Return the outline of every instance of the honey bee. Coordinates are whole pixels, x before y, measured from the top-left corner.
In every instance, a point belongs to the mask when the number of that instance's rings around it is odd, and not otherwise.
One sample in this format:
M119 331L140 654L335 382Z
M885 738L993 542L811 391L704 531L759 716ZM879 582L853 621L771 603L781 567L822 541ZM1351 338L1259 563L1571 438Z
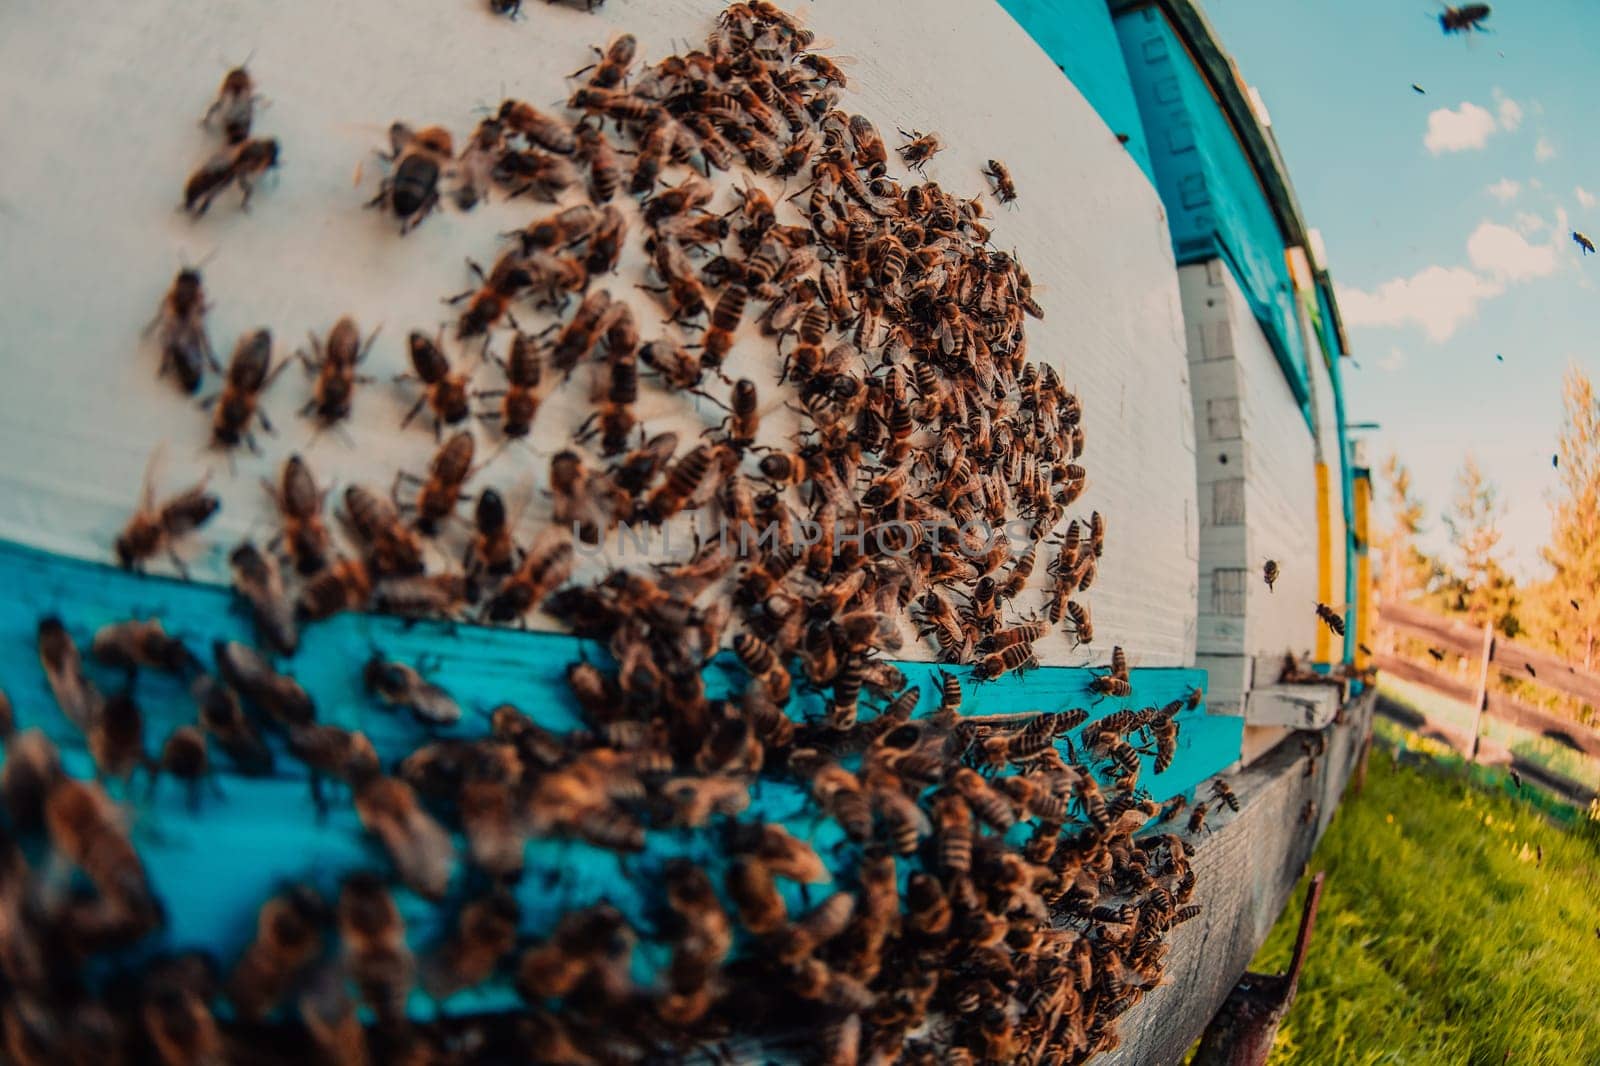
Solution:
M501 578L512 572L520 557L520 550L513 537L504 501L498 492L491 487L481 491L474 511L474 531L462 561L468 577L475 578L483 574Z
M216 97L201 120L203 125L210 126L214 117L219 116L227 144L236 145L248 139L253 119L254 106L261 97L255 92L255 84L246 67L241 65L228 71L220 86Z
M521 911L514 897L504 890L495 890L467 904L462 910L453 934L426 966L423 973L423 985L436 1000L463 989L477 986L492 978L501 961L514 950Z
M574 154L578 146L577 137L572 127L562 119L546 114L522 101L509 98L503 101L497 113L498 120L511 130L544 149L562 156Z
M197 666L196 660L181 640L167 634L160 620L155 618L146 620L130 620L105 626L96 632L91 647L93 656L103 664L132 673L142 667L178 674L184 673Z
M1331 632L1340 637L1345 635L1346 624L1342 615L1329 606L1319 602L1316 606L1317 617L1324 623Z
M324 776L348 783L368 780L379 772L379 761L375 750L365 734L331 725L311 723L293 727L289 730L288 745L292 754L303 762L310 772L310 789L313 802L320 816L326 814L327 806L323 788Z
M461 430L447 440L438 450L430 463L428 477L422 478L402 471L396 474L396 490L404 482L416 486L416 495L411 503L402 505L402 510L415 511L415 527L425 536L436 536L441 524L453 517L459 501L468 498L460 489L471 476L475 444L472 433Z
M259 639L279 654L292 655L297 650L299 637L296 625L294 606L287 596L277 561L247 541L234 548L229 557L234 589L248 605Z
M568 528L558 519L540 532L528 549L520 565L504 582L485 607L484 616L490 621L503 623L520 620L528 611L537 608L562 584L570 577L575 564L575 554Z
M810 782L812 794L823 811L836 820L852 840L863 841L869 839L872 831L872 812L869 800L857 776L835 763L822 766L813 774Z
M980 655L989 655L1020 644L1030 645L1045 635L1049 628L1047 624L1042 622L1031 622L1025 624L998 631L985 637L977 644L975 651Z
M765 687L775 701L781 704L787 701L791 687L791 677L772 647L752 633L741 633L735 637L733 647L737 657L756 682Z
M205 733L215 739L237 771L245 776L267 776L273 771L274 754L244 712L237 695L230 687L210 675L202 674L192 683L191 692L198 707L198 720Z
M77 646L58 617L48 616L40 620L37 629L37 650L48 683L57 704L68 719L81 730L87 731L98 721L105 699L85 673Z
M1229 785L1222 778L1217 778L1211 784L1211 793L1216 801L1226 806L1234 813L1238 813L1240 809L1239 801Z
M367 564L361 560L341 558L306 582L295 601L293 618L302 621L320 621L346 610L359 610L368 604L372 595L373 580Z
M1071 620L1074 632L1075 646L1093 643L1093 631L1092 618L1088 606L1069 600L1065 602L1066 613Z
M268 547L284 542L299 574L308 575L321 570L327 563L332 541L321 515L326 492L319 489L309 465L298 455L292 455L284 464L278 485L262 481L282 517L283 527Z
M160 375L172 373L185 393L192 394L199 390L207 364L220 373L222 368L216 359L204 326L204 316L207 309L201 273L198 269L187 267L179 271L164 298L156 316L144 331L146 335L156 331L161 354Z
M271 333L264 328L241 336L231 357L222 391L205 401L205 406L215 408L212 424L211 443L212 448L234 448L243 440L256 454L260 451L251 432L252 423L258 421L269 432L273 432L270 421L258 405L261 394L287 363L280 363L277 368L271 368Z
M337 920L346 971L382 1026L391 1026L403 1020L406 1000L414 977L414 959L405 941L405 925L393 898L379 877L369 872L360 872L347 877L342 885L337 904Z
M399 576L421 573L424 568L421 543L416 534L402 522L398 511L391 502L360 485L349 485L344 495L345 510L338 516L353 537L364 549L372 570L378 577Z
M984 173L993 183L994 187L993 192L1001 204L1008 204L1014 202L1017 198L1016 186L1008 168L1000 160L990 159Z
M210 960L199 952L162 959L141 977L140 989L142 999L139 1018L155 1054L154 1060L165 1066L220 1063L225 1061L223 1033L208 1004L214 995L214 977Z
M258 914L255 938L240 958L229 978L227 986L229 999L242 1018L252 1021L260 1020L278 1006L294 983L321 955L323 948L323 930L332 917L324 900L310 887L297 885L268 900Z
M646 291L665 296L664 304L672 320L682 322L694 318L707 309L706 289L683 249L676 240L662 239L656 242L652 258L653 264L662 284L657 287L640 286Z
M377 776L358 783L355 788L355 805L362 824L383 845L403 883L420 895L436 902L444 897L454 860L454 849L449 833L423 810L412 787L395 777Z
M1112 660L1108 674L1096 677L1090 684L1090 691L1101 695L1121 698L1131 695L1131 686L1128 673L1125 654L1120 646L1115 646L1112 651Z
M146 472L138 508L115 540L115 552L119 563L124 569L141 570L147 560L164 550L177 569L187 577L187 567L176 549L183 539L208 521L221 506L219 498L207 491L205 478L189 489L157 503L154 497L153 468L155 457L152 455L151 466Z
M498 162L507 150L507 138L505 126L495 116L485 116L478 124L458 160L457 169L460 179L454 192L455 203L462 211L470 211L481 201L487 200Z
M375 652L363 669L363 679L366 686L384 705L409 710L418 721L429 726L450 726L459 721L462 713L460 705L441 687L425 680L415 669L405 664L385 660Z
M682 511L706 486L711 479L720 453L719 449L702 444L691 450L669 467L663 483L652 491L639 510L641 516L657 526Z
M611 477L618 489L636 499L647 490L661 472L670 462L676 450L679 436L671 431L651 436L638 447L620 459L611 469ZM741 482L736 478L728 481L727 486L738 486Z
M1187 831L1191 836L1197 834L1206 827L1206 818L1209 809L1207 804L1203 802L1198 802L1193 805L1187 825Z
M363 343L358 324L349 316L343 316L334 324L324 344L313 334L309 335L312 352L309 356L302 352L298 355L307 372L315 375L313 395L301 409L301 415L315 418L324 428L339 424L351 414L354 388L357 383L368 383L371 379L357 374L356 369L366 358L381 329L377 327Z
M290 728L309 724L315 719L315 706L311 697L293 677L277 672L259 652L244 643L217 641L213 645L213 656L220 674L228 686L265 713L281 727Z
M387 208L401 223L400 232L402 236L421 223L439 203L439 183L454 157L453 139L448 131L438 125L416 130L401 122L395 122L389 127L390 153L381 157L394 165L392 173L383 179L378 193L366 206Z
M456 336L459 341L484 335L502 319L508 317L511 303L523 292L533 286L535 279L529 262L514 248L501 255L487 275L477 263L468 260L468 267L479 280L480 287L446 299L448 304L470 301L457 322Z
M279 145L275 139L253 139L233 145L218 153L190 175L185 184L183 207L194 219L204 215L214 199L232 183L237 182L242 190L241 209L247 211L252 197L255 179L266 171L278 167Z
M631 350L624 355L612 357L609 364L609 385L604 395L604 402L579 428L576 440L586 441L598 434L601 438L601 454L608 457L622 454L637 423L633 408L638 396L637 358Z
M1263 566L1263 580L1271 593L1279 576L1279 565L1275 560L1267 559Z
M98 777L126 781L134 770L148 766L143 737L143 715L131 692L125 691L114 695L105 701L99 716L88 732L88 744Z
M542 358L533 339L519 330L514 337L506 360L496 359L507 379L507 388L499 390L483 390L475 394L478 399L500 398L497 408L482 412L479 417L487 421L499 421L502 433L509 439L525 439L531 432L532 423L541 403Z
M469 371L452 371L449 361L435 342L420 332L412 332L408 341L409 356L414 373L402 375L402 379L413 378L423 383L423 394L408 412L401 424L403 429L426 406L433 415L436 438L440 436L442 425L454 425L466 419L470 413Z
M589 276L615 272L620 259L627 230L626 217L613 206L607 205L602 213L601 220L589 239L587 254L583 261L584 272Z
M613 301L608 291L601 289L587 295L572 317L556 336L551 352L551 365L562 374L570 374L577 364L590 354L602 338L605 316Z
M908 140L897 150L908 167L921 174L931 157L943 148L942 142L936 134L925 134L918 130L907 131L901 128L900 134Z
M163 743L158 762L161 771L183 782L187 793L187 803L190 811L197 811L200 805L201 787L209 778L211 768L205 736L197 727L184 725L174 729ZM150 785L153 790L156 781L153 777Z
M596 204L610 204L624 180L620 161L609 140L601 129L584 122L577 125L575 133L578 157L589 166L589 191L591 200Z
M778 892L772 873L759 860L749 857L741 857L733 860L728 871L726 887L741 922L749 932L757 936L766 936L779 933L787 923L787 910L782 894Z
M977 681L994 680L1011 671L1021 672L1038 665L1031 646L1027 644L1015 644L1001 651L983 657L974 665L972 675Z

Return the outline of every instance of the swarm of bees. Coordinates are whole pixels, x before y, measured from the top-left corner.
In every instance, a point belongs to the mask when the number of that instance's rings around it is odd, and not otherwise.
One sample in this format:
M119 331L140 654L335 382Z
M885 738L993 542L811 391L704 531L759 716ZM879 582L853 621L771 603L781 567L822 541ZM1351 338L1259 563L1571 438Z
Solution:
M263 904L257 937L224 977L170 958L151 976L145 1013L96 1022L219 1052L239 1035L210 1009L224 995L240 1020L295 1016L317 1052L336 1061L507 1045L545 1061L632 1061L681 1055L737 1034L781 1046L803 1034L821 1061L1080 1062L1116 1044L1116 1020L1160 980L1168 930L1195 915L1192 846L1176 834L1135 835L1161 812L1139 778L1172 766L1182 718L1201 697L1104 715L1077 708L1001 717L962 714L963 677L978 685L1038 666L1034 645L1061 626L1081 647L1095 640L1087 593L1106 547L1105 517L1066 518L1087 485L1081 405L1053 367L1027 360L1025 320L1043 316L1021 263L993 247L981 198L961 199L922 175L942 141L916 130L897 151L917 180L890 175L890 152L871 120L839 109L845 77L795 16L758 0L728 5L704 47L641 67L634 38L619 35L583 70L562 114L510 98L482 120L461 151L444 127L391 126L389 168L372 203L405 234L437 212L470 211L492 195L547 201L549 210L511 234L457 305L454 339L489 358L451 357L443 331L408 334L410 411L439 441L426 470L399 471L391 490L346 482L329 521L326 488L303 457L290 455L267 487L280 527L265 544L240 543L228 559L261 648L218 642L212 671L158 628L134 621L94 642L96 658L125 670L166 669L191 685L198 714L148 755L132 693L101 697L58 621L40 655L61 709L84 730L107 780L142 771L181 779L194 806L205 805L214 752L239 774L266 774L280 758L304 764L318 811L341 786L401 885L450 907L451 932L423 958L414 957L385 875L351 874L331 897L293 886ZM420 668L375 652L358 674L375 705L412 716L431 739L388 767L364 735L319 721L312 697L269 656L294 654L305 629L341 611L525 625L540 611L605 651L567 672L584 727L557 734L509 703L490 710L488 736L456 736L464 708ZM512 894L529 840L553 836L655 861L663 921L637 928L609 904L586 906L530 937ZM4 793L16 827L70 786L116 870L84 871L125 924L120 945L161 926L114 808L99 786L68 781L42 736ZM591 388L594 414L547 463L548 522L527 538L499 489L478 486L478 421L502 449L531 435L545 403L576 376ZM300 358L315 384L302 412L322 432L348 420L374 338L346 316ZM615 531L696 517L730 528L680 561L583 573L577 551ZM276 369L265 330L241 339L213 416L213 444L228 449L271 426L257 401ZM146 498L117 545L124 566L172 553L218 506L203 484L162 504ZM186 270L161 309L163 363L189 392L210 359L199 270ZM845 834L828 862L780 825L743 819L757 781L787 782ZM411 1024L404 1003L415 986L437 994L509 980L529 1009L468 1023ZM797 401L799 428L782 441L763 431L765 382L731 375L736 348L757 334L774 344L776 379ZM631 231L648 255L643 284L666 320L656 337L607 285ZM639 396L650 388L725 411L696 439L645 425ZM915 716L922 694L889 660L905 643L905 618L944 664L934 713ZM711 834L724 861L651 860L646 833L669 828ZM234 71L213 110L246 145L254 84ZM102 1009L7 972L40 1017ZM748 179L730 205L715 204L714 171L791 180L788 201ZM636 986L629 960L642 939L671 949L656 986ZM1134 694L1121 647L1090 689L1102 701ZM803 887L832 881L836 892L795 914L780 882ZM84 835L50 822L49 842L80 866ZM1016 199L1009 170L993 159L987 172L1002 204ZM707 668L738 675L733 695L709 698ZM67 940L83 935L77 908L49 916ZM473 380L481 361L499 367L494 389ZM802 514L821 536L799 539L789 516Z

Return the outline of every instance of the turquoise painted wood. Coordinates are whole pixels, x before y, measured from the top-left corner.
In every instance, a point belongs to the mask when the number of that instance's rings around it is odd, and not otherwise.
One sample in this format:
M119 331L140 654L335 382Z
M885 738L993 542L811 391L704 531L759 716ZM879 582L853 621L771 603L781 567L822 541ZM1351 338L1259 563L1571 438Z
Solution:
M218 753L217 789L194 814L181 787L167 780L149 796L141 779L127 795L132 834L168 912L168 926L141 951L204 948L229 961L251 938L259 903L284 882L305 880L333 894L341 876L359 867L385 868L387 860L363 832L350 805L335 801L325 820L318 820L303 767L272 737L278 761L271 777L250 779L231 773ZM510 700L547 728L564 731L582 724L563 681L564 668L581 654L600 658L600 650L571 636L350 614L308 629L297 656L281 665L316 697L319 719L367 732L387 766L429 737L422 727L375 704L361 687L361 666L373 652L418 665L459 700L466 712L458 726L437 735L472 736L487 732L486 710ZM58 712L35 653L39 617L57 614L84 650L100 625L134 616L158 618L208 663L212 640L251 640L249 624L225 589L133 574L0 541L0 683L11 697L20 727L39 727L60 746L68 773L89 777L93 768L80 733ZM720 862L713 830L651 830L644 853L629 858L576 841L536 840L528 845L527 873L517 891L527 935L543 934L569 909L607 899L643 931L653 928L651 885L665 860L686 855L715 869ZM1096 719L1122 707L1164 703L1206 683L1202 670L1133 669L1131 700L1098 700L1087 691L1093 670L1044 668L981 685L966 682L965 713L986 715L1084 706ZM1182 714L1176 759L1159 777L1146 764L1140 780L1158 801L1186 792L1238 759L1243 719L1207 714L1203 706ZM783 822L841 870L853 864L853 847L831 821L817 818L802 789L779 782L757 782L747 817ZM134 685L146 717L146 746L154 750L173 727L194 721L194 706L182 685L147 672ZM397 896L415 946L424 951L453 921L453 913L401 890ZM459 994L442 1005L451 1011L506 1008L516 999L508 986L492 986ZM708 669L707 685L713 697L742 688L744 674L731 657L720 657ZM910 681L925 687L919 715L937 706L936 664L900 663ZM635 958L636 978L647 982L667 958L665 949L643 938ZM104 692L123 684L122 675L87 661L90 674ZM822 697L800 691L790 708L794 714L822 714ZM412 1008L424 1016L436 1008L418 994ZM797 890L787 885L795 909L804 905Z

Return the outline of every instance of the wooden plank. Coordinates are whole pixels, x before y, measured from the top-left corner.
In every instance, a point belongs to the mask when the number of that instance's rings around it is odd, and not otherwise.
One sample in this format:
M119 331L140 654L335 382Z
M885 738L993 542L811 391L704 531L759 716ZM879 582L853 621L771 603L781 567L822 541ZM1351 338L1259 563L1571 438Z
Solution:
M1463 656L1475 658L1481 651L1481 629L1452 619L1447 619L1405 604L1384 604L1379 608L1378 617L1381 622L1417 638L1442 651L1450 651Z
M1579 670L1558 657L1510 640L1497 639L1491 659L1499 670L1509 676L1531 681L1580 699L1600 709L1600 673ZM1408 604L1385 604L1378 610L1379 621L1398 631L1425 641L1432 646L1475 659L1481 655L1481 635L1477 628L1459 620L1446 618Z
M1306 772L1307 757L1294 735L1231 781L1243 807L1237 815L1212 816L1217 830L1198 841L1193 864L1197 878L1196 899L1204 908L1200 917L1177 928L1172 935L1166 980L1124 1016L1120 1029L1122 1044L1115 1050L1092 1060L1095 1066L1167 1066L1178 1062L1197 1038L1248 965L1278 917L1338 803L1369 732L1376 692L1370 688L1345 708L1344 723L1327 727L1328 751ZM1315 818L1307 824L1300 821L1308 801L1315 804Z
M1502 693L1490 692L1485 710L1489 716L1538 733L1592 757L1600 758L1600 732L1583 724L1530 705ZM1472 685L1430 669L1422 664L1390 655L1380 654L1374 658L1375 665L1383 672L1404 680L1423 685L1435 691L1469 705L1475 693Z
M1251 726L1271 725L1288 726L1301 729L1320 729L1332 721L1340 705L1339 691L1331 686L1301 685L1271 685L1254 688L1247 694L1245 720Z

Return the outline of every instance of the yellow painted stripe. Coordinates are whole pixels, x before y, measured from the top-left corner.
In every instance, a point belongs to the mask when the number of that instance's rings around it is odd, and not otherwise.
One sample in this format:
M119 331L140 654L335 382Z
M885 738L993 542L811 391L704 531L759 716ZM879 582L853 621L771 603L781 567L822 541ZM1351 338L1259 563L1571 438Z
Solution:
M1331 540L1331 529L1328 487L1329 481L1328 464L1319 461L1315 466L1317 520L1318 528L1318 601L1340 609L1332 594ZM1331 634L1327 627L1319 623L1316 628L1316 640L1314 661L1318 663L1331 663Z
M1361 650L1362 646L1370 646L1371 606L1372 596L1369 549L1369 529L1370 499L1372 490L1370 478L1362 476L1354 479L1354 518L1357 555L1355 630L1357 643L1354 662L1357 669L1367 669L1370 657Z

